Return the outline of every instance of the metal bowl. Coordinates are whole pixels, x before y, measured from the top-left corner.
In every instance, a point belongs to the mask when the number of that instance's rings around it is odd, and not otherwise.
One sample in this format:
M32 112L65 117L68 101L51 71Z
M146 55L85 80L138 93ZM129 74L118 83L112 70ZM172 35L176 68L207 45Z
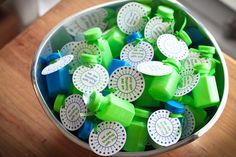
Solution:
M67 18L61 22L48 33L41 43L40 47L36 53L32 66L32 82L39 100L44 110L48 116L60 130L65 136L77 144L85 148L90 150L89 145L85 142L82 141L68 131L64 127L59 120L59 118L55 116L51 110L53 104L47 94L47 89L45 79L45 77L41 75L41 71L45 64L43 56L56 50L61 49L63 45L75 39L73 36L80 31L84 31L86 29L90 27L97 26L104 26L99 19L99 14L104 14L104 9L119 9L123 5L131 1L129 0L118 0L120 1L115 1L96 6L77 13ZM214 37L212 35L202 24L191 15L188 9L178 2L174 0L154 0L154 5L163 4L169 6L175 9L176 13L176 18L177 24L180 19L183 19L183 15L188 18L188 25L194 26L198 28L201 33L206 39L206 43L211 44L215 46L217 51L216 58L222 62L216 69L216 79L220 97L222 101L217 109L211 112L211 118L205 126L187 138L182 140L175 144L168 147L163 147L158 149L141 152L119 152L114 156L148 156L165 152L169 151L187 144L195 140L201 136L209 130L215 123L218 119L222 113L226 104L228 93L229 88L228 81L228 73L224 57L222 52ZM91 17L96 18L91 21ZM103 28L105 32L105 27Z

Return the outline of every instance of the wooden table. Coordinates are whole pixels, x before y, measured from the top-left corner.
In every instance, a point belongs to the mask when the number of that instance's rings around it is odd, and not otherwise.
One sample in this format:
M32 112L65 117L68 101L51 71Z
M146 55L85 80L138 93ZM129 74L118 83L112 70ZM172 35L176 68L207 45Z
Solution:
M32 60L37 49L44 36L48 33L50 29L56 25L60 21L66 17L78 11L100 3L108 1L109 0L64 0L47 14L36 21L0 51L0 156L7 156L11 157L20 156L40 156L44 157L49 156L65 156L69 157L88 156L97 156L90 152L80 147L72 142L62 135L62 134L48 118L41 107L34 92L31 82L30 73ZM236 152L236 106L235 108L236 98L235 90L236 86L236 61L225 54L229 72L230 86L229 98L225 110L219 120L213 128L202 137L196 141L183 147L161 155L159 157L170 157L187 156L202 157L207 156L218 157L235 156Z

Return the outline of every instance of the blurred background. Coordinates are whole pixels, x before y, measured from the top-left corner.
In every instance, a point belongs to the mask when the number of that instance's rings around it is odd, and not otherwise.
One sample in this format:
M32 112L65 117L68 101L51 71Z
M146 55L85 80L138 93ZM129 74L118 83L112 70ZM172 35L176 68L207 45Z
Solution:
M224 52L236 59L236 0L178 0L183 4L192 12L193 16L202 22L206 26L216 39ZM35 20L46 13L58 3L64 0L0 0L0 48L2 47L10 41L15 37Z

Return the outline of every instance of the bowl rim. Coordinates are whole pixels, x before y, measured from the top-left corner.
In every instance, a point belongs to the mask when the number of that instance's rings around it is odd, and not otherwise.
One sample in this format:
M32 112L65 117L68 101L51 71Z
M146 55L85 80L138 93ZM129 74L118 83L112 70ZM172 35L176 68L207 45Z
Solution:
M176 5L184 11L192 20L196 22L199 27L203 30L217 50L223 68L224 76L224 89L221 101L219 106L216 112L209 122L201 129L190 136L180 141L175 144L168 147L162 147L158 149L151 150L142 152L120 152L114 155L115 156L147 156L156 154L160 154L175 149L191 142L197 139L208 131L216 122L218 120L224 109L226 104L229 90L229 83L228 72L225 60L222 52L220 48L212 34L208 30L200 21L193 17L190 11L184 6L181 3L174 0L167 0L167 1ZM36 94L40 104L46 113L49 118L64 135L72 141L82 147L86 149L91 150L88 144L77 138L73 134L66 130L64 126L57 119L50 110L40 91L36 78L37 65L40 54L47 42L54 33L62 26L66 23L79 16L89 11L108 6L128 2L133 0L116 0L113 1L94 6L88 8L78 12L72 15L67 17L51 29L43 39L39 47L35 53L31 67L31 80Z

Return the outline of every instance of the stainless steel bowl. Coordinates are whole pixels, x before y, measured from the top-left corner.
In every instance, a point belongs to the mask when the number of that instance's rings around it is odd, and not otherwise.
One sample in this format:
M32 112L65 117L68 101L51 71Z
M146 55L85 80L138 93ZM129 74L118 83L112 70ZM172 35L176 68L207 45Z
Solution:
M78 139L78 138L68 131L65 128L56 117L55 117L50 108L52 103L47 94L45 79L41 74L41 71L44 65L44 61L43 56L49 53L51 53L52 49L59 49L65 44L73 40L72 36L65 30L65 26L66 27L74 25L76 28L76 23L80 23L83 18L95 12L101 8L107 8L118 9L126 3L130 2L130 0L119 0L89 8L85 10L75 14L67 18L61 22L48 33L41 43L40 47L36 53L32 66L32 82L39 100L43 108L48 116L60 130L65 136L77 144L85 148L90 150L89 145L86 143ZM157 4L164 4L173 8L174 8L179 15L177 13L177 20L182 19L181 14L187 16L189 21L188 23L199 28L200 32L207 38L207 42L215 46L217 51L216 58L221 61L221 65L218 66L216 70L216 76L219 93L221 98L221 102L217 110L213 112L211 118L207 124L202 128L187 138L171 146L149 151L141 152L119 152L114 156L148 156L165 152L169 151L187 144L195 140L201 136L209 130L215 123L218 119L222 113L226 104L228 93L228 73L224 57L222 52L214 37L212 35L202 24L191 15L188 9L178 2L174 0L153 0L157 6ZM96 26L96 22L86 26L91 28L93 24ZM81 31L86 28L80 27Z

